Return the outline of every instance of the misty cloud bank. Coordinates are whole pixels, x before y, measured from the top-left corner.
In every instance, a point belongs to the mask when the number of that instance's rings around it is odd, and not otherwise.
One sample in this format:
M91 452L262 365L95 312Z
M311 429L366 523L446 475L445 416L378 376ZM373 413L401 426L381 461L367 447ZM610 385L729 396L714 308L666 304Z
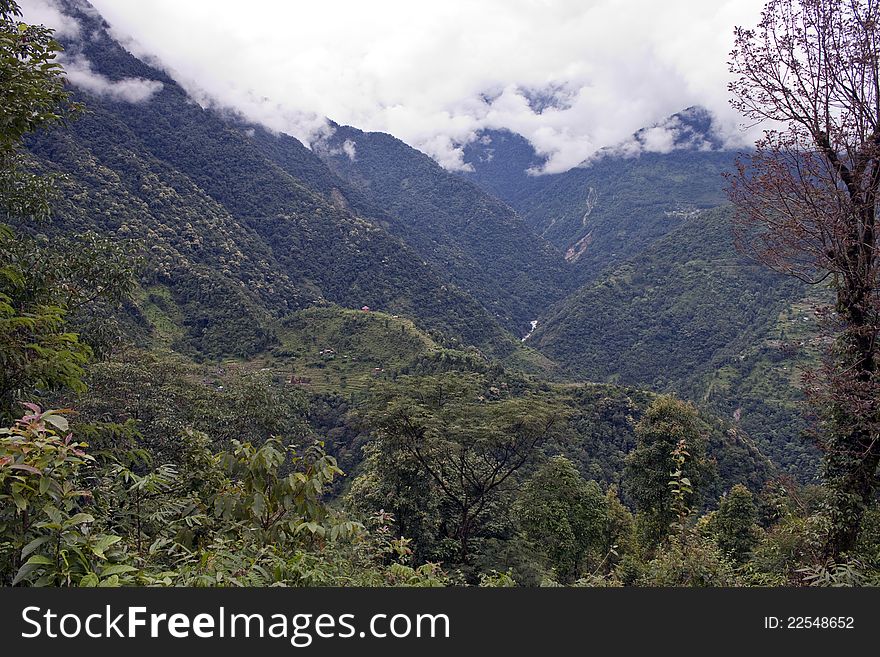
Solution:
M70 59L64 58L62 60L68 79L72 84L92 93L131 103L140 103L148 100L163 88L162 82L140 78L126 78L116 81L112 81L105 76L93 71L91 62L79 55Z
M164 86L161 82L139 78L125 78L116 82L93 70L92 63L85 57L79 54L70 55L63 52L58 60L63 64L69 82L86 91L99 95L130 103L138 103L147 101ZM80 24L73 18L65 14L50 0L26 0L22 5L24 19L32 23L43 24L53 28L57 37L78 41L90 37L83 34Z
M603 147L614 146L622 152L666 151L686 145L686 129L664 119L691 105L707 107L724 146L739 147L749 141L727 101L727 59L734 25L755 24L764 0L668 0L660 4L649 0L498 0L437 2L333 0L307 4L254 0L245 6L230 0L91 0L111 25L113 35L135 54L162 67L202 106L232 109L274 131L288 133L307 143L319 141L329 130L325 117L363 129L390 133L432 156L447 169L465 169L462 148L484 129L505 128L523 135L547 159L546 172L564 171L594 156ZM71 81L93 91L149 98L150 86L108 87L85 66L72 74ZM78 29L47 0L24 0L28 14L69 33ZM356 158L355 144L345 154Z

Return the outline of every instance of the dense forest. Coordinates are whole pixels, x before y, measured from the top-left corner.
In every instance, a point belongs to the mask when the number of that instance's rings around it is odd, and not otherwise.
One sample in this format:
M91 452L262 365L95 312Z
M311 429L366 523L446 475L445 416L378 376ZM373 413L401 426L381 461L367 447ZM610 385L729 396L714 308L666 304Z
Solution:
M14 0L0 0L0 254L0 581L5 586L855 586L880 584L880 506L875 493L877 409L877 351L858 351L877 334L877 265L857 281L867 301L848 295L842 268L816 282L743 247L744 222L767 218L750 207L737 185L721 178L736 175L735 156L714 135L711 117L698 107L676 114L683 141L673 151L630 157L611 150L563 174L527 175L543 159L516 133L489 130L463 151L473 170L456 175L392 136L335 124L320 142L309 144L192 100L170 74L128 52L86 0L65 0L57 5L82 29L57 41L51 28L25 23ZM107 86L146 81L147 96L132 98L75 85L64 72L70 61L86 62ZM848 237L843 249L827 258L843 264L855 247ZM737 33L742 54L755 34Z

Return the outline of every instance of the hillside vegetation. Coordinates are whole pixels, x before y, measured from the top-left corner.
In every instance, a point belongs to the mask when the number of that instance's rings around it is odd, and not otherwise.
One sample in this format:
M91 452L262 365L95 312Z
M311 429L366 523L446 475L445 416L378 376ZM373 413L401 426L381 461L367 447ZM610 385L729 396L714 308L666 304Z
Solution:
M703 403L731 419L735 417L779 465L804 475L802 455L809 452L809 443L803 438L797 390L789 376L780 376L780 370L755 365L755 352L763 353L763 364L783 361L794 371L798 362L782 349L789 342L780 331L780 317L803 291L800 285L748 261L734 250L729 227L729 209L721 208L695 214L639 255L607 272L557 305L540 324L528 343L557 361L575 375L595 380L648 387L658 391L672 391Z
M66 62L88 62L109 84L133 78L152 81L150 95L136 99L74 85L52 61L59 49L49 29L21 24L15 3L0 4L0 72L17 81L0 102L0 472L0 584L43 586L633 586L753 586L878 583L880 510L868 505L857 542L840 562L827 560L829 486L819 475L800 387L826 344L815 307L827 303L827 289L786 279L742 257L735 248L718 175L733 158L709 133L708 115L694 107L679 114L682 141L673 152L624 156L614 149L570 172L535 177L526 170L545 161L517 134L488 130L465 150L471 174L454 174L392 136L336 125L309 146L217 107L202 107L155 62L147 64L126 51L86 0L59 0L58 8L81 28L65 35Z

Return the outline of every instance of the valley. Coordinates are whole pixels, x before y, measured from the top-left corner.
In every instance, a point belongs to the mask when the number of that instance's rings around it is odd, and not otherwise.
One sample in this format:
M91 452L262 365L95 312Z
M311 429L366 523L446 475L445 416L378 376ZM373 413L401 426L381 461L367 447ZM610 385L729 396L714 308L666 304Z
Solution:
M804 393L830 344L832 289L779 274L750 258L731 232L735 217L725 178L747 154L728 147L709 109L691 106L558 174L540 171L550 161L523 136L506 129L481 129L460 145L463 165L454 171L395 136L326 120L326 129L309 143L193 94L171 66L138 54L86 0L60 0L52 5L78 29L60 35L60 68L86 69L104 86L51 78L57 98L78 104L69 114L21 131L8 171L51 182L43 216L8 201L0 305L5 375L0 413L5 431L52 450L21 470L53 472L87 488L81 496L65 483L23 483L8 495L10 519L24 509L69 514L70 544L86 556L67 572L37 549L47 541L27 520L14 526L0 559L3 584L399 586L403 585L766 586L803 585L827 572L817 527L825 495L817 426ZM859 548L859 584L875 576L879 511L870 509ZM677 137L661 149L650 149L652 131L673 126ZM81 441L67 460L50 461L70 435ZM137 98L106 90L146 88Z

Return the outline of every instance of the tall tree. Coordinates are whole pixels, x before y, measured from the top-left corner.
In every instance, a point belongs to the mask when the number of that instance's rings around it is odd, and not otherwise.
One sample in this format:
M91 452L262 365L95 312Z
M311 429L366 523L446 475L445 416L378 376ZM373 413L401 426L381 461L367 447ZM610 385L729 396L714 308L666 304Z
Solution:
M12 0L0 0L0 86L3 90L0 104L0 211L8 217L34 216L45 217L49 211L48 201L51 189L51 180L34 175L27 170L21 150L22 140L28 133L57 124L68 113L79 108L70 99L64 84L64 72L60 64L55 61L61 45L53 39L51 30L42 26L29 25L20 21L21 13L17 3Z
M656 398L636 426L636 447L627 456L623 475L626 490L637 508L637 528L641 541L646 548L654 548L666 537L679 512L677 499L689 505L705 469L706 439L701 430L696 409L691 404L666 396ZM670 486L674 473L685 483L687 490ZM687 454L686 458L679 461L678 454ZM681 492L680 498L676 498L676 492Z
M835 313L830 317L835 337L820 375L811 378L807 391L818 404L825 422L822 433L824 478L832 493L828 510L832 527L827 543L828 556L837 557L855 544L864 512L875 491L880 460L880 380L878 374L880 299L878 295L877 196L880 185L880 4L875 0L772 0L766 4L756 29L737 28L731 60L733 107L752 120L769 125L752 155L740 161L737 172L730 177L729 194L736 208L735 230L741 246L774 269L812 283L829 281L836 295Z
M436 487L436 491L451 511L448 534L458 543L458 561L465 565L471 555L471 541L483 528L490 508L518 472L535 456L537 449L554 435L559 420L556 410L544 401L531 396L515 397L493 401L480 400L481 381L456 374L428 378L386 402L381 402L373 419L379 438L384 441L390 459L396 454L406 455Z
M736 484L719 502L719 507L711 517L709 524L717 544L723 553L738 564L744 563L758 541L757 508L754 502L754 496L743 484Z
M585 565L594 568L602 559L608 547L605 543L609 521L608 514L608 500L595 481L586 481L571 461L563 456L555 456L542 465L525 484L519 494L516 509L522 528L531 541L544 552L548 563L561 583L568 584L577 579Z
M22 23L17 3L0 0L0 83L4 92L0 104L0 216L17 226L17 230L4 223L0 224L0 420L11 420L18 413L14 403L34 397L34 393L63 387L81 390L84 365L94 350L106 353L113 348L121 335L113 318L117 310L131 292L136 261L115 241L90 233L70 237L33 237L32 225L48 220L55 191L53 176L35 174L22 141L37 130L55 127L81 108L70 100L62 67L55 60L61 48L48 28Z
M46 27L23 24L18 4L9 0L0 0L0 86L4 90L0 102L0 214L9 219L44 219L48 216L52 185L51 179L32 174L22 151L22 138L36 130L57 124L69 110L75 109L64 87L64 72L55 60L60 47ZM17 236L7 224L0 223L0 368L0 419L11 419L13 402L28 397L36 389L46 389L61 385L81 387L82 367L91 351L64 327L65 310L57 300L34 292L33 279L28 277L37 263L23 257Z

